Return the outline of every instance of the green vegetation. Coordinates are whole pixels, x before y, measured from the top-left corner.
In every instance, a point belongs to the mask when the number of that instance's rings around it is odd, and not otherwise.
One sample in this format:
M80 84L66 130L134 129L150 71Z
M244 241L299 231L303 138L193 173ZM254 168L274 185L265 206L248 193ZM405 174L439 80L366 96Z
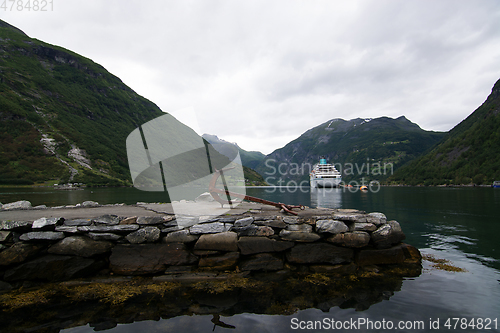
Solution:
M138 125L163 114L157 106L137 94L122 83L120 79L107 72L104 68L88 59L62 48L50 45L28 37L19 30L1 21L0 28L0 120L0 184L24 184L54 180L61 182L71 179L69 169L62 161L66 162L79 171L73 180L94 185L122 185L130 182L125 145L126 136ZM78 164L67 154L73 146L83 149L91 163L92 171ZM54 154L48 153L41 141L43 133L54 142Z
M65 49L30 38L21 31L0 20L0 185L25 185L50 182L54 183L79 182L92 186L118 186L131 185L126 148L126 138L138 126L165 114L155 104L140 96L128 87L119 79L91 60ZM165 130L173 137L188 139L200 139L191 129L181 123L177 122ZM253 183L261 181L253 171L245 170Z
M401 168L394 175L387 180L391 183L402 183L412 185L464 185L473 184L480 185L484 184L491 185L493 181L500 179L500 131L500 79L494 86L490 95L485 102L468 117L449 132L442 142L435 146L429 153Z

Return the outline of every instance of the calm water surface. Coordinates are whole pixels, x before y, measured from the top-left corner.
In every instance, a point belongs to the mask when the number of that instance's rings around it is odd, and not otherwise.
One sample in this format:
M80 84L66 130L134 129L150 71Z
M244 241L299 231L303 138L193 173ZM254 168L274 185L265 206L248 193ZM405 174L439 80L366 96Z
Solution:
M424 329L394 329L395 332L457 331L462 332L500 332L500 222L498 211L500 204L500 189L484 188L445 188L390 187L381 189L378 193L367 193L338 190L317 191L311 192L309 188L247 188L247 194L284 203L337 208L353 208L371 212L384 212L389 219L399 221L407 237L406 242L419 248L423 254L431 254L438 258L450 260L453 265L468 270L459 273L437 270L431 267L431 263L424 261L424 270L421 276L404 280L400 289L387 299L371 306L367 310L342 309L336 306L330 308L328 312L312 308L288 316L282 315L277 316L243 313L221 318L223 322L236 327L232 329L213 326L210 315L181 316L165 320L136 322L131 324L120 324L108 332L210 332L214 329L219 332L292 332L301 331L293 327L298 321L351 320L391 321L396 325L403 320L408 326L415 321L424 321ZM87 189L79 191L57 191L45 188L33 189L29 188L21 189L0 188L0 202L6 203L18 200L29 200L34 205L54 206L79 203L89 199L104 204L108 203L165 202L169 199L162 193L141 192L132 188L117 188ZM497 319L497 325L493 321L488 330L469 327L449 329L444 325L448 318L467 318L468 322L473 318L486 318ZM92 332L93 328L88 325L64 330L62 332ZM363 326L350 331L375 332L389 331ZM438 319L440 329L431 329L430 320L435 326ZM308 332L332 331L327 329L302 330Z

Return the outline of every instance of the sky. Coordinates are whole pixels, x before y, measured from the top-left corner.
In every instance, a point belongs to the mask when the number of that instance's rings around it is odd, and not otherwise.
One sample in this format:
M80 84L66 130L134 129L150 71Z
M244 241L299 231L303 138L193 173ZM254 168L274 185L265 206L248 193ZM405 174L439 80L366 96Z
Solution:
M426 130L448 131L465 118L484 102L500 75L500 0L352 0L346 1L324 0L225 0L147 0L49 0L44 11L12 6L13 0L6 0L7 5L0 9L0 18L22 30L31 37L72 50L100 64L134 90L202 134L208 133L237 144L244 149L268 154L286 144L311 128L335 118L349 119L404 116Z

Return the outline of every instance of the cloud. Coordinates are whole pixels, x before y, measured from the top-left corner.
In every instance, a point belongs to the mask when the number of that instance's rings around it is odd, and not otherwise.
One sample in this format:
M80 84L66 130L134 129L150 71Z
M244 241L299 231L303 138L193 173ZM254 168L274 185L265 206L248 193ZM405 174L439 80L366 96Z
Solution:
M6 20L36 38L71 49L101 64L135 90L175 116L179 110L192 107L202 130L230 141L237 141L244 149L268 152L281 147L307 130L333 118L379 117L404 115L425 129L446 131L458 123L483 102L500 73L500 2L493 0L485 0L480 4L466 0L426 1L361 0L357 1L195 1L133 1L67 0L55 2L53 13L7 13Z

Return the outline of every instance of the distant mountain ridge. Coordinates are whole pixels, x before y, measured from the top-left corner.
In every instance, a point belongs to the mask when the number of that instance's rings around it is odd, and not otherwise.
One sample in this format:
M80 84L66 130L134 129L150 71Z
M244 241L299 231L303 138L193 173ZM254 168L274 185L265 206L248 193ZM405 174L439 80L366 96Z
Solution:
M236 146L240 154L241 160L243 165L249 168L254 169L257 165L261 163L265 156L263 153L256 151L247 151L239 147L237 143L232 143L219 138L217 135L203 134L202 137L211 143L225 143L230 144Z
M265 157L265 155L259 152L253 151L248 152L239 147L236 143L229 142L219 138L218 136L209 134L203 134L202 136L206 141L215 146L216 146L220 153L224 154L224 146L226 146L229 152L224 155L228 156L231 155L231 150L236 147L240 155L241 160L244 170L247 185L267 185L261 175L257 173L254 169Z
M283 147L267 155L265 159L256 169L269 182L281 180L299 182L307 179L312 165L318 162L320 156L325 156L331 163L335 163L342 170L344 179L348 181L363 177L367 180L374 179L385 179L395 170L408 161L418 156L442 139L445 133L422 130L418 125L401 116L395 119L387 117L345 120L337 118L328 121L307 131L300 136ZM389 169L380 169L385 165L390 165ZM359 174L362 167L365 174ZM297 166L302 166L298 171Z
M494 85L490 94L482 105L461 122L453 128L439 144L427 154L411 162L397 171L389 180L394 183L401 183L413 185L435 185L452 184L456 185L477 184L490 184L495 180L500 180L500 79Z

